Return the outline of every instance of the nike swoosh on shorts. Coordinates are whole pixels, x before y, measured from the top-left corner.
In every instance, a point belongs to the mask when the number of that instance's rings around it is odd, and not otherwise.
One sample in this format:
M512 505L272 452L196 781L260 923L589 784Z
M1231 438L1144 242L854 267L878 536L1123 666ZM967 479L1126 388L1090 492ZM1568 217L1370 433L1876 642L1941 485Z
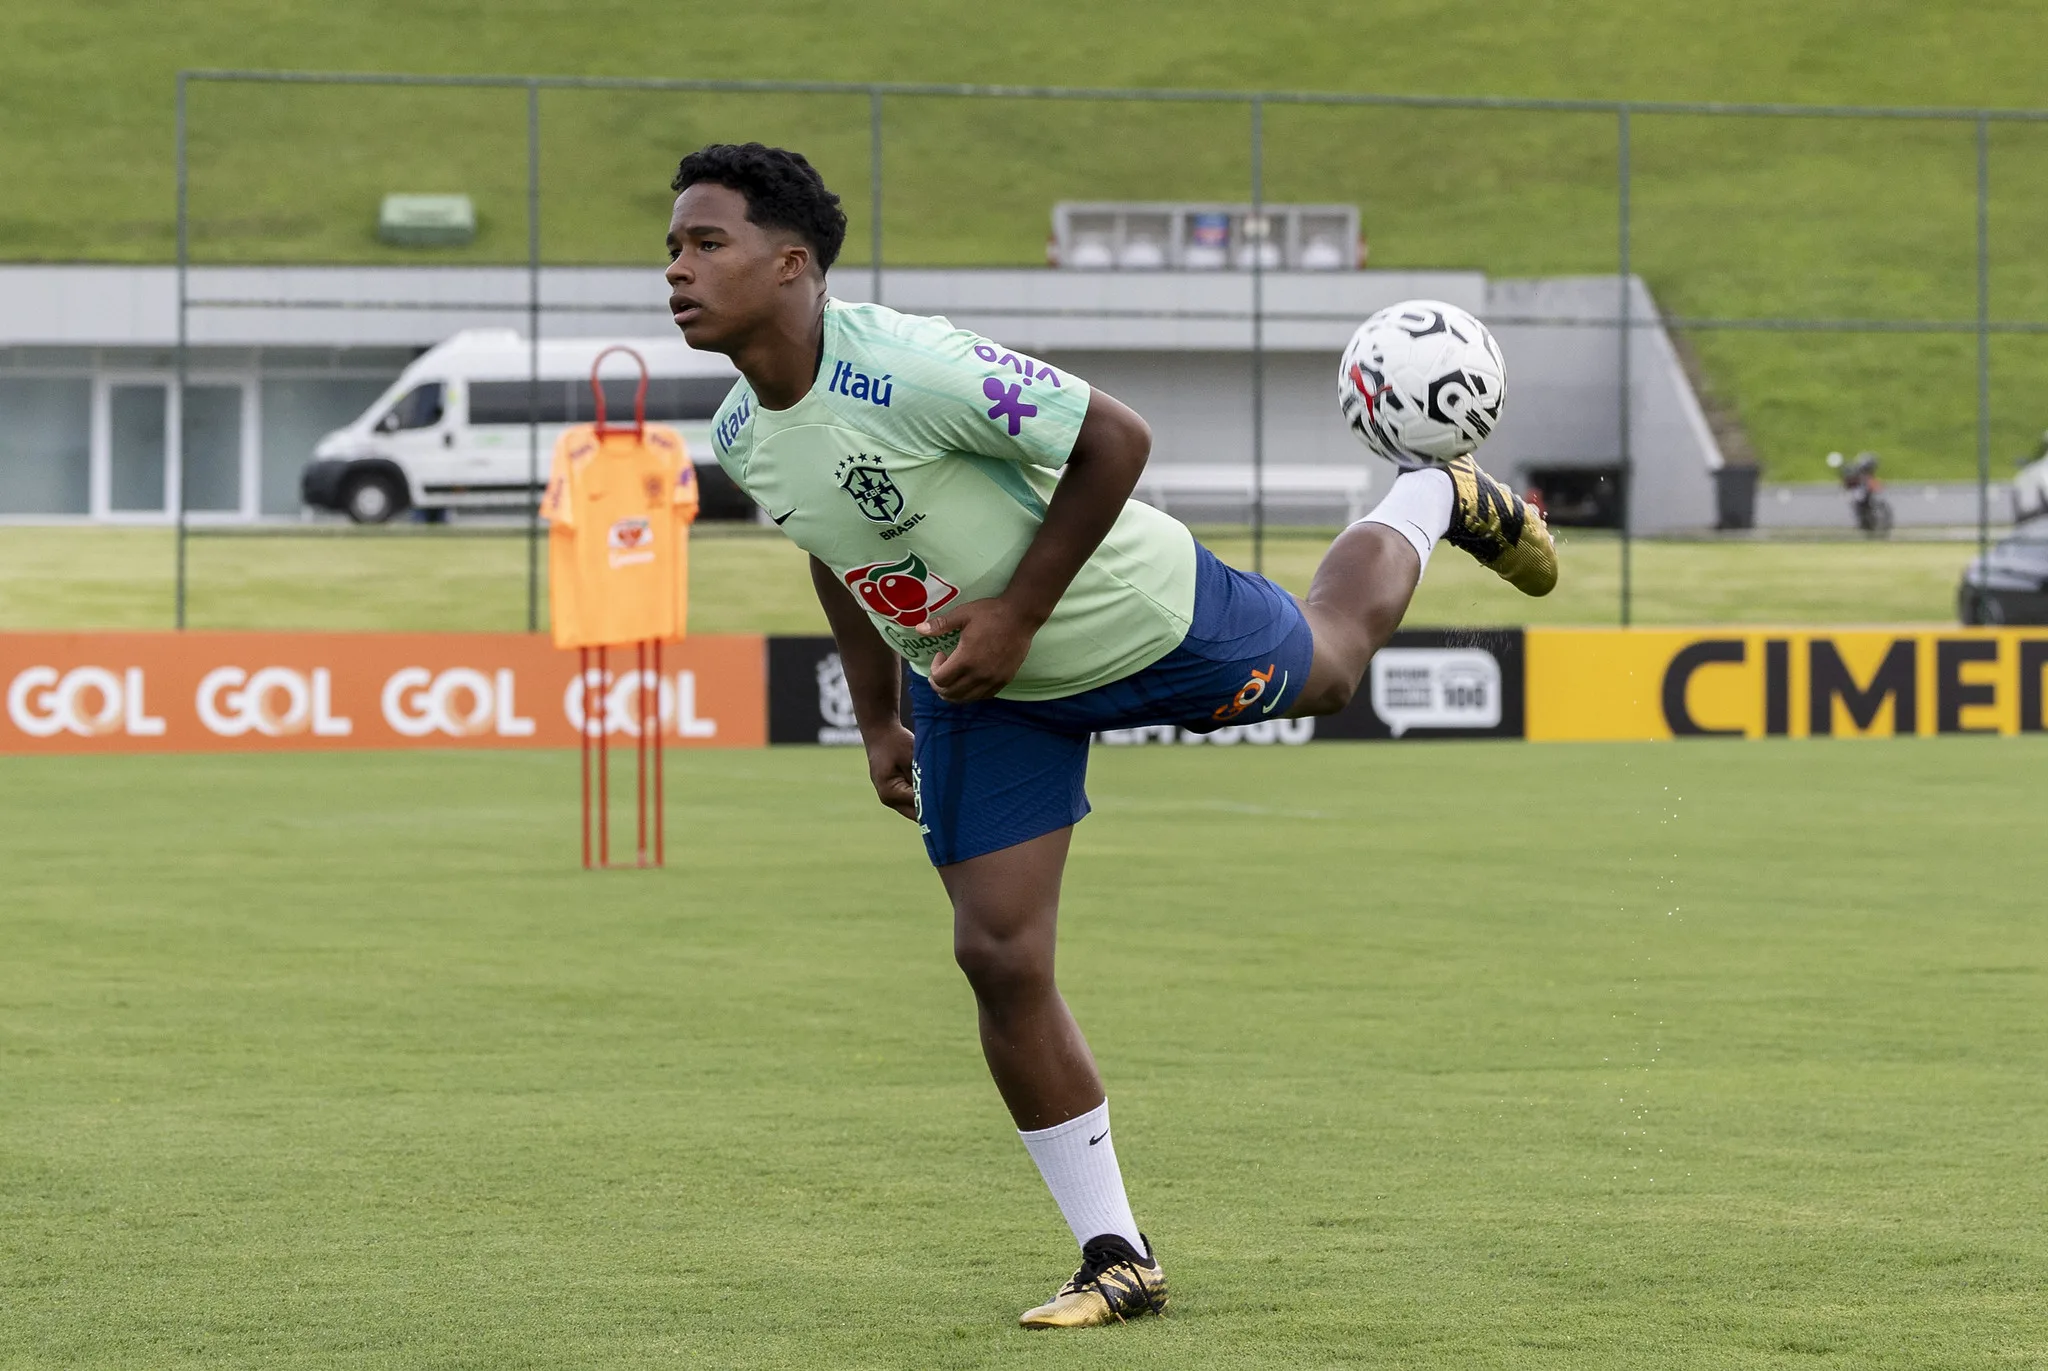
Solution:
M1291 675L1289 671L1284 670L1278 690L1274 691L1271 702L1261 710L1261 714L1270 714L1277 706L1282 698Z

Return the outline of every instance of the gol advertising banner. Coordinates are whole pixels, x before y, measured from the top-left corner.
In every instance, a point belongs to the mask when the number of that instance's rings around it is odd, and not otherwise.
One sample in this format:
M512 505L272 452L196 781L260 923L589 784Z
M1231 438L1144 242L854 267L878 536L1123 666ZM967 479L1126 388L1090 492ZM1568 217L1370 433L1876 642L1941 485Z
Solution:
M633 648L610 649L606 671L579 678L576 653L556 650L542 635L186 632L55 634L0 633L0 682L6 694L0 753L245 751L421 747L574 747L586 719L601 712L608 735L631 746L639 729L635 690L657 687L664 744L687 747L752 747L766 744L764 642L758 636L705 636L663 646L660 673L637 671Z
M1982 629L1926 630L1570 630L1531 629L1526 633L1527 736L1534 741L1625 740L1708 736L1741 737L1897 736L1960 733L2008 734L2044 731L2044 679L2048 675L2048 630Z

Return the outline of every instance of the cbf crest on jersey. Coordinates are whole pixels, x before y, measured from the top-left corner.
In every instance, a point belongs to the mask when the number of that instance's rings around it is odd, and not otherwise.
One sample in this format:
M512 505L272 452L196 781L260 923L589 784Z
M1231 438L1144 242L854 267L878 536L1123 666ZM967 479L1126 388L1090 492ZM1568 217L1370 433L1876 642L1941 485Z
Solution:
M904 507L904 498L888 473L877 461L865 453L842 460L836 473L839 485L848 493L864 517L878 524L892 524L900 518Z

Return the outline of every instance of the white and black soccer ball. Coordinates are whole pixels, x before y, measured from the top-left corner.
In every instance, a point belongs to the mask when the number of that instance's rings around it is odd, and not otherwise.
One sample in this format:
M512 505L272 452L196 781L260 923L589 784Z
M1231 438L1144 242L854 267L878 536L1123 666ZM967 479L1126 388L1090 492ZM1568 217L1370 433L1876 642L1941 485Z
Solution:
M1479 319L1451 304L1415 299L1380 310L1357 329L1343 353L1338 378L1339 406L1350 428L1370 450L1405 469L1430 465L1474 451L1499 423L1504 402L1505 368L1499 345Z

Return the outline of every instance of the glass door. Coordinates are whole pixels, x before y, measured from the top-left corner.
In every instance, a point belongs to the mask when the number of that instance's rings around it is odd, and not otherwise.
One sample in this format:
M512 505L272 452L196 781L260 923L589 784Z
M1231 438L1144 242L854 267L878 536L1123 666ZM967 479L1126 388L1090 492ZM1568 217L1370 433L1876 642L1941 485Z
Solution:
M240 512L242 504L243 388L237 384L193 384L186 387L180 427L186 510L194 512Z
M165 512L169 502L166 453L168 386L158 383L127 383L110 385L108 394L109 438L109 509L115 512Z
M240 513L243 509L245 433L245 387L240 382L188 384L182 406L173 406L173 386L163 381L138 379L114 381L107 386L107 510L112 513L166 514L177 511L178 477L182 468L185 510L198 513ZM175 460L168 438L174 423L179 434L182 463Z

